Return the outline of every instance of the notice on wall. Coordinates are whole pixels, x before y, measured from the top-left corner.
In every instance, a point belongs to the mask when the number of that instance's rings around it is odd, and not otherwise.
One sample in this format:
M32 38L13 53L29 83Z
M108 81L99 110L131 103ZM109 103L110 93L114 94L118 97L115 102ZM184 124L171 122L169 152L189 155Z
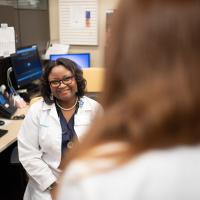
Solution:
M74 29L78 29L82 28L80 29L84 28L84 7L78 6L72 6L74 5L70 6L70 28Z
M7 27L7 25L3 24L2 24L0 28L0 58L1 56L5 57L9 57L11 54L15 53L16 50L15 45L15 36L14 27Z
M59 25L60 39L60 43L72 45L98 45L98 0L84 0L80 1L76 0L59 0Z

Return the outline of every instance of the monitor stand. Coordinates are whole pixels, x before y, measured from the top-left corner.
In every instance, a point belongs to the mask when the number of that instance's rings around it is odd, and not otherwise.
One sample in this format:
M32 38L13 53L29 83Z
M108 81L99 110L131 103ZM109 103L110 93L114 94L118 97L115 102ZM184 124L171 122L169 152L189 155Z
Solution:
M36 92L36 94L39 90L39 85L34 83L31 83L27 85L26 88L28 92L28 93L32 93Z

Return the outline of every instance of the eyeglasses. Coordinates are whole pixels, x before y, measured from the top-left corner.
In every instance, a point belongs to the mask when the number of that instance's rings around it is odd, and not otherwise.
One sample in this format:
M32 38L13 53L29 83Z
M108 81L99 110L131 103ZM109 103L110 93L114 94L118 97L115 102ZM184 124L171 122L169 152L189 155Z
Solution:
M64 85L68 85L71 84L74 77L75 76L67 76L69 77L65 77L61 80L55 80L49 81L49 83L51 86L52 87L59 87L61 85L61 81Z

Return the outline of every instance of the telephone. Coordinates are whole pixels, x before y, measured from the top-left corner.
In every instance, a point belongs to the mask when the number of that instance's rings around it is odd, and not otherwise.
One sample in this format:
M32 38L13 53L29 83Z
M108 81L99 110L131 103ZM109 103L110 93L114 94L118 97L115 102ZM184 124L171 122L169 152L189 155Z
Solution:
M17 108L9 103L8 97L7 99L1 92L0 94L0 116L6 118L11 118L11 117L15 112Z

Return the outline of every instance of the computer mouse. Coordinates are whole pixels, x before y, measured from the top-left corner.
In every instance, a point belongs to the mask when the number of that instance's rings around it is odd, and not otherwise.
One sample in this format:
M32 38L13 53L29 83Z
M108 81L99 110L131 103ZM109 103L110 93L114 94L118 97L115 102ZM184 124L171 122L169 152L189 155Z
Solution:
M0 126L4 125L6 123L4 121L0 120Z

